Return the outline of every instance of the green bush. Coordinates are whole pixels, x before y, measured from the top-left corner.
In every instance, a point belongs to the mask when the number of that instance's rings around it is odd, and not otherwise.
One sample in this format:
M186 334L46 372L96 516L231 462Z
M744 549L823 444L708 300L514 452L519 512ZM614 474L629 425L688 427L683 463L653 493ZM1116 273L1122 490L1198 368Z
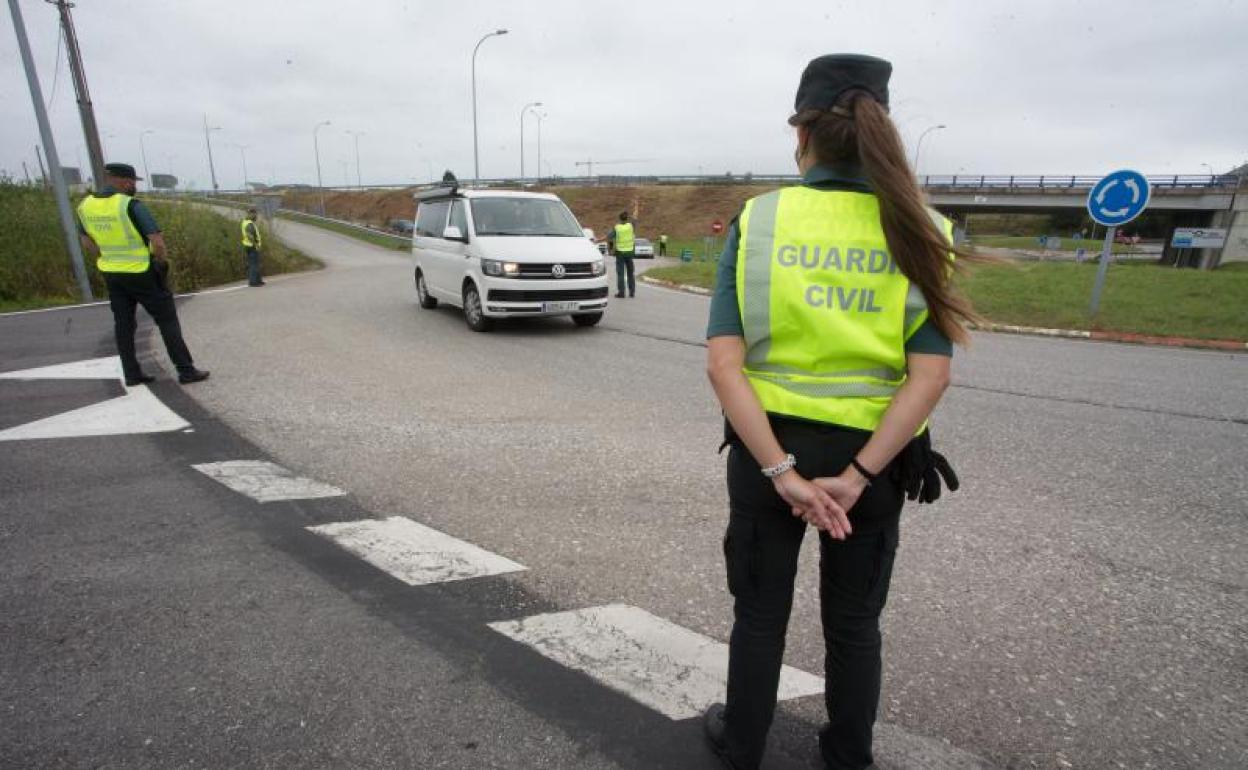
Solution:
M0 220L6 224L0 231L0 309L14 309L71 303L78 300L77 285L64 241L53 195L41 188L0 183ZM239 222L197 205L156 201L146 201L164 234L168 249L174 291L184 292L245 279L246 264L239 240ZM265 242L264 269L266 275L316 268L321 264L271 237ZM97 297L107 296L103 279L88 256L87 265L93 291Z

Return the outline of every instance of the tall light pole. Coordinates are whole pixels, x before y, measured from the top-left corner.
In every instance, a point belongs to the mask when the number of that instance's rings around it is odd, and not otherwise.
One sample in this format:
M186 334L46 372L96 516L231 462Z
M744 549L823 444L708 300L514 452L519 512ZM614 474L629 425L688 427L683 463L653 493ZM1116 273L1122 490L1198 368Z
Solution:
M247 145L235 144L234 146L239 149L242 161L243 179L242 189L246 191L248 187L248 175L245 152L248 147Z
M1211 182L1215 175L1213 168L1210 164L1206 163L1199 164L1204 168L1208 170Z
M916 145L916 149L913 167L914 174L918 177L918 166L921 148L924 138L930 133L934 131L946 128L947 126L943 124L927 127L921 134Z
M48 162L50 175L67 249L71 258L71 264L83 301L91 301L93 297L84 262L77 227L78 223L70 207L69 197L47 114L45 104L20 9L18 0L8 0L12 19L36 117Z
M214 193L219 189L216 177L210 138L210 131L216 131L223 130L218 126L209 128L205 113L203 120L204 133L210 170L211 183Z
M524 155L525 151L524 140L524 118L530 108L543 106L541 102L533 102L525 105L520 112L520 178L522 182L525 177L525 170ZM540 178L540 164L538 174Z
M508 34L508 29L500 29L485 35L479 40L474 48L471 61L472 81L473 132L474 140L474 184L479 180L479 145L477 115L477 101L475 67L477 52L487 38Z
M357 187L362 187L360 168L359 143L359 137L366 132L360 131L354 131L348 130L346 133L353 136L354 141L355 161L357 176Z
M541 175L542 160L541 153L541 149L542 145L541 140L541 133L542 121L547 116L543 113L535 110L534 113L537 119L537 154L538 176L538 180L540 183Z
M145 177L149 190L152 186L151 177L146 156L144 138L145 135L155 133L155 131L151 129L141 131L140 138L141 157L143 164Z
M317 184L319 195L320 215L324 217L325 211L324 190L322 181L319 151L319 143L317 133L321 127L331 125L331 121L326 120L316 124L313 130L314 148L317 176Z

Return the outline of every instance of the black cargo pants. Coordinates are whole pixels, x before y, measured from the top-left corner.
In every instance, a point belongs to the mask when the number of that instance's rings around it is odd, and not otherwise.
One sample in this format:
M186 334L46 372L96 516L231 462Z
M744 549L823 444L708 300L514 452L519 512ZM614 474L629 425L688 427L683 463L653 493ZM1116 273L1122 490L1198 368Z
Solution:
M728 745L733 762L743 770L758 768L774 713L800 546L808 525L794 516L746 449L734 441L729 457L727 474L731 516L724 542L729 589L734 597L734 624L730 640L726 719ZM825 649L825 699L829 722L820 735L821 752L827 768L858 770L872 764L872 736L880 692L881 667L879 618L886 601L897 546L903 493L883 472L850 512L853 535L841 542L820 533L820 600ZM797 471L807 478L838 475L870 437L867 433L824 425L772 419L780 444L798 458Z
M167 286L164 271L154 263L145 273L104 273L114 320L115 339L125 378L132 381L142 375L142 370L136 355L135 336L137 327L136 306L142 305L158 327L170 358L179 373L194 372L193 360L183 338L173 296Z

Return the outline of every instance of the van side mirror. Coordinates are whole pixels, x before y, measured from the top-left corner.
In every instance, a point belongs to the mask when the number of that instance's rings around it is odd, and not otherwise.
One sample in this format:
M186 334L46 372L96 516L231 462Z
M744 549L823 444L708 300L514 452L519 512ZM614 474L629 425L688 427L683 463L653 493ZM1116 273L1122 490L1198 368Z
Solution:
M591 240L595 240L595 235L594 231L590 228L582 228L582 233L583 231L584 236Z
M442 237L447 240L461 241L466 243L468 239L458 226L450 225L444 229Z

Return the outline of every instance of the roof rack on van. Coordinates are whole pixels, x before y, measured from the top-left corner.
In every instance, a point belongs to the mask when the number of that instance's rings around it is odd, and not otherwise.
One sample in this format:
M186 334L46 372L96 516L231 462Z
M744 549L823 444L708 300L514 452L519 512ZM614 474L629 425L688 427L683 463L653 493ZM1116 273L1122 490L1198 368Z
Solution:
M450 182L416 192L414 196L417 200L452 197L462 197L459 188L458 182Z

